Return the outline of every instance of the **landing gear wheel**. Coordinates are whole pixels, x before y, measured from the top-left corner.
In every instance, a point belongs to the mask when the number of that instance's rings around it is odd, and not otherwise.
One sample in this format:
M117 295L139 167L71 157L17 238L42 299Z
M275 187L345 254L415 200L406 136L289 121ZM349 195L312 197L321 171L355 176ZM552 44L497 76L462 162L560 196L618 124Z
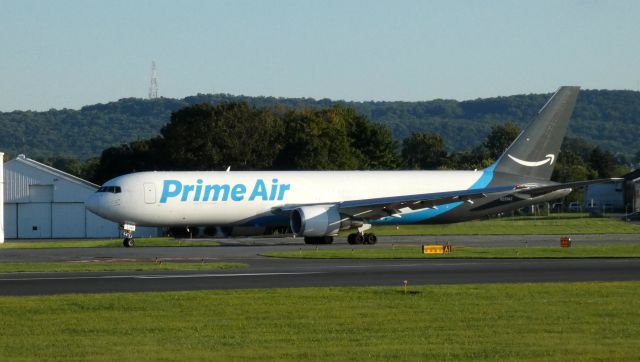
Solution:
M377 238L375 234L371 233L362 234L360 233L353 233L348 235L347 240L350 245L356 245L365 244L372 245L377 243Z
M363 234L360 233L356 233L354 237L354 244L357 245L363 244L365 240Z
M377 238L375 234L371 233L366 233L368 234L364 234L364 243L367 244L372 245L376 244L377 240Z
M128 248L129 247L134 247L135 245L135 240L132 238L125 238L123 241L123 246Z
M355 244L355 239L356 233L353 233L349 234L347 238L348 244L353 245Z

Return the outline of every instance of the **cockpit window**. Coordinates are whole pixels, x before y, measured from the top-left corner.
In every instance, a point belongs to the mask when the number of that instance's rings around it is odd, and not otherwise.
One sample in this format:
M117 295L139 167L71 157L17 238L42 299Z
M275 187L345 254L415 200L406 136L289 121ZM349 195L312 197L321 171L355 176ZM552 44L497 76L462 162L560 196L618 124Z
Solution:
M119 186L102 186L96 191L99 192L117 193L121 193L121 187Z

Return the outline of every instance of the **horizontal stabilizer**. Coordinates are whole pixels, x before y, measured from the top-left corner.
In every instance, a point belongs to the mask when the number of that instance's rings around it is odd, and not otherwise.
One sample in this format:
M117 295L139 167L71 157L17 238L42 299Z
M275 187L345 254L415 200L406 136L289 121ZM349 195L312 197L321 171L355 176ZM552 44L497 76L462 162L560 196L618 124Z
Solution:
M541 186L518 185L516 188L517 193L530 195L532 197L543 195L553 191L565 189L573 189L593 184L614 182L624 180L621 178L609 178L607 179L601 179L581 181Z

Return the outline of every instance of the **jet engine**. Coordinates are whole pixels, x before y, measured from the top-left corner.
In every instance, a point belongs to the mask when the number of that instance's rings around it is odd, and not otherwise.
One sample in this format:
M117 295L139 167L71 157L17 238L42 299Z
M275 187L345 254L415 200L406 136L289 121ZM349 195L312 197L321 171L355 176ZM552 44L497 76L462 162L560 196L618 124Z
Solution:
M305 206L294 209L291 214L290 221L291 228L294 234L309 237L315 237L332 235L336 235L338 231L348 229L352 227L351 218L340 215L336 206L328 205L314 205L312 206Z

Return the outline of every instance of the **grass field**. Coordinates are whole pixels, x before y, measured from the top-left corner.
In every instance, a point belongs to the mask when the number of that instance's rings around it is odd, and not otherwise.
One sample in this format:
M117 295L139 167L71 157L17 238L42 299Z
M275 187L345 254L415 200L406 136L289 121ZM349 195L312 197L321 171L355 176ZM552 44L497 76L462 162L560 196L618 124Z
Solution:
M202 261L204 262L156 262L125 261L123 262L56 262L52 263L46 262L22 263L0 263L0 273L25 272L83 272L112 271L152 271L175 270L213 270L243 268L248 266L242 263L216 262Z
M325 258L360 259L372 259L376 258L387 259L414 258L537 258L586 258L609 257L640 257L640 244L605 244L601 245L589 245L573 246L569 248L553 247L459 247L453 246L453 252L446 254L422 254L422 246L391 246L383 248L343 249L327 249L323 248L311 249L301 249L297 251L275 252L264 253L263 256L287 258L312 258L321 259Z
M69 248L80 247L84 248L91 247L123 247L122 243L122 239L117 239L95 240L87 239L89 240L59 240L51 241L47 240L39 241L29 241L25 242L21 241L8 241L0 245L0 249L56 248ZM135 238L136 247L179 247L202 246L220 246L219 242L204 240L199 242L197 239L187 241L164 237L157 238Z
M617 219L607 218L590 217L586 214L573 213L565 213L548 216L508 217L441 225L400 225L398 229L394 226L376 226L372 229L378 236L391 235L505 235L551 234L555 235L564 234L608 234L631 233L640 233L640 224L628 223ZM346 231L343 236L351 233Z
M639 360L640 353L640 282L619 283L583 283L432 286L409 287L409 293L404 293L401 287L367 288L317 288L51 296L43 297L0 297L0 355L4 361L19 360L111 360L134 361L161 360L315 360L319 361L342 360L532 360L566 361L575 360Z

